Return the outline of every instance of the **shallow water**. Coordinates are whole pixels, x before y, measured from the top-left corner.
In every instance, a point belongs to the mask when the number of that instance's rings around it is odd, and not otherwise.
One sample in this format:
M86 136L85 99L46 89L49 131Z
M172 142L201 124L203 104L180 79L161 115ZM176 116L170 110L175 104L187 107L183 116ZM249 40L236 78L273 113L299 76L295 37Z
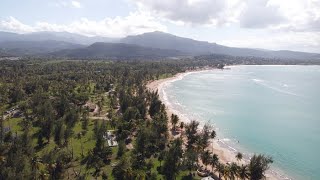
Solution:
M320 154L318 153L320 148L320 66L236 66L227 71L216 70L194 73L187 75L181 79L170 83L163 90L172 107L187 118L192 119L196 119L204 123L208 122L216 127L220 139L239 151L243 152L250 155L254 153L261 153L272 156L274 160L272 167L280 170L293 179L320 179Z

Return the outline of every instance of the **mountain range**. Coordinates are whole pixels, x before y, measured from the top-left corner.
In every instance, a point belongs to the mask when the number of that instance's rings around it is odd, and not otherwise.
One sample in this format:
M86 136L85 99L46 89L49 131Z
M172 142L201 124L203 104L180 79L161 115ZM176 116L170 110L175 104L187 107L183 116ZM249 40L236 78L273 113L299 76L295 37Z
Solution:
M162 58L182 56L184 54L176 50L145 47L140 46L131 44L119 43L108 43L98 42L84 48L74 49L68 49L54 52L49 54L53 57L67 58L86 59L118 59L122 60L131 59L158 59Z
M0 55L5 53L16 56L47 56L61 58L79 58L83 59L90 58L97 58L101 59L108 58L122 59L143 58L147 59L152 58L185 57L213 54L221 54L233 56L248 57L277 58L277 59L320 60L320 54L284 50L280 51L263 50L246 48L238 48L225 46L213 43L185 38L162 32L157 31L118 39L95 36L91 37L65 32L42 32L23 34L4 32L0 32Z
M50 40L55 41L62 41L71 43L76 44L88 45L97 42L111 42L119 40L115 38L111 38L96 36L90 37L82 35L66 32L52 32L46 31L30 33L22 34L7 32L0 31L0 42L13 41L35 41L37 42L42 41L46 41Z

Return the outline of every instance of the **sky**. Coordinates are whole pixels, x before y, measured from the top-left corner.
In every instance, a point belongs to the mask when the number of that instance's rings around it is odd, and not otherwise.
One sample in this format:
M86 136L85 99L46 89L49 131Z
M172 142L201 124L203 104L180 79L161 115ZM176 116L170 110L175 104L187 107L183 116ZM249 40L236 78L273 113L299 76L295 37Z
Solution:
M20 33L29 33L43 31L70 32L89 36L122 37L156 31L161 31L184 37L235 47L257 48L275 50L291 50L320 53L320 0L0 0L0 31Z

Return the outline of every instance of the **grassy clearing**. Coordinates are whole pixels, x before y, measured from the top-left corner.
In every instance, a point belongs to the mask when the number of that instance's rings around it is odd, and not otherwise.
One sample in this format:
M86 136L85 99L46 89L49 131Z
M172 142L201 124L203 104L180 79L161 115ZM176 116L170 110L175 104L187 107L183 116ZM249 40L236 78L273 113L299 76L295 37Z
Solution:
M20 125L20 124L22 120L22 118L10 118L4 121L4 127L8 127L10 128L12 133L20 133L20 132L22 129Z

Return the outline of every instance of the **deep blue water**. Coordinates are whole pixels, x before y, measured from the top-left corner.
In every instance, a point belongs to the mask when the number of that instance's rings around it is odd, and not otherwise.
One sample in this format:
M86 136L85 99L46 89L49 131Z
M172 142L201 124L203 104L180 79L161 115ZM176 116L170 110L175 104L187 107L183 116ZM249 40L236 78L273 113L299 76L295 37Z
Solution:
M320 70L320 66L235 66L228 70L214 70L210 71L193 73L169 84L164 89L168 100L176 110L190 119L196 119L204 123L208 122L218 128L219 137L234 147L238 150L248 154L261 153L272 156L274 160L272 167L283 171L293 179L320 179Z

